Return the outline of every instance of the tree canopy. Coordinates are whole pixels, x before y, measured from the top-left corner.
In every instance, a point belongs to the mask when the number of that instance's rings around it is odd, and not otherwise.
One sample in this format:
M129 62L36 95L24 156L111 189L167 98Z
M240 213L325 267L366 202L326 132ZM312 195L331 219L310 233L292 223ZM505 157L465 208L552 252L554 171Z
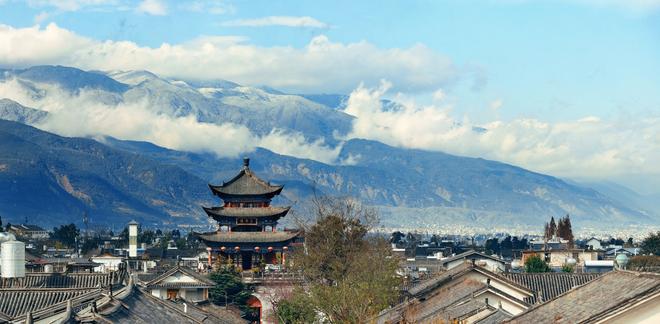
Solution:
M528 257L525 262L525 271L531 273L535 273L550 272L551 270L547 263L543 260L537 255L533 255L533 256Z
M656 256L660 256L660 231L656 232L658 233L652 233L641 242L640 246L643 254L651 254Z
M75 224L72 223L67 225L62 225L58 227L53 228L52 239L56 240L69 247L74 246L77 237L79 236L80 232Z
M377 215L374 210L363 207L355 201L348 199L316 198L314 210L316 221L311 224L301 224L305 234L305 251L298 250L293 258L294 268L301 272L309 286L306 291L299 291L282 306L277 308L277 313L281 318L285 313L307 314L306 309L291 309L297 305L311 305L331 323L358 323L376 315L380 311L395 303L399 294L398 289L402 279L396 274L398 260L392 256L389 243L385 238L369 235L369 229L377 223Z

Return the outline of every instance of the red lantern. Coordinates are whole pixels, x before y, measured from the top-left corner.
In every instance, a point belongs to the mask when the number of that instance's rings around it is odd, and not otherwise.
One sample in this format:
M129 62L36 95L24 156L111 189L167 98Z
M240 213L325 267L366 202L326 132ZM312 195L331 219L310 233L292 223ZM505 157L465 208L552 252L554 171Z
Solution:
M258 246L254 248L256 252L259 252L260 250L260 246L259 248Z
M223 245L220 249L220 250L224 252L226 249Z
M288 247L286 246L284 247L283 248L284 251L288 250Z
M208 247L206 248L207 252L211 252L212 250L212 248L210 247Z
M273 247L268 247L267 250L268 248L268 252L272 252L273 251Z
M239 251L240 249L239 245L238 247L237 245L234 249L236 250L234 251Z

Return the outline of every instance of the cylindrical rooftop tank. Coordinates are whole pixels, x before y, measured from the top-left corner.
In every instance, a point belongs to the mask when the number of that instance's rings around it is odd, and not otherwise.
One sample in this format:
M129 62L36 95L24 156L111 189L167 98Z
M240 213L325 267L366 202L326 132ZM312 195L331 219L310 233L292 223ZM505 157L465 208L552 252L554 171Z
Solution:
M623 253L621 253L616 256L615 260L618 265L620 269L625 269L629 259L627 255Z
M1 256L0 258L2 263L1 278L21 278L25 277L25 243L18 241L8 241L1 244Z
M11 241L16 239L14 235L10 233L6 232L0 232L0 244L3 242L7 241Z

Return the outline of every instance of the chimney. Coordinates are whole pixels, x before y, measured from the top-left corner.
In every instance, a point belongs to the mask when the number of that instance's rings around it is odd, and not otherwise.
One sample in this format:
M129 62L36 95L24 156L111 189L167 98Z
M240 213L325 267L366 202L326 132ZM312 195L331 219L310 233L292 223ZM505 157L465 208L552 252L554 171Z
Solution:
M246 168L250 167L249 166L250 159L248 157L244 157L243 160L243 166Z

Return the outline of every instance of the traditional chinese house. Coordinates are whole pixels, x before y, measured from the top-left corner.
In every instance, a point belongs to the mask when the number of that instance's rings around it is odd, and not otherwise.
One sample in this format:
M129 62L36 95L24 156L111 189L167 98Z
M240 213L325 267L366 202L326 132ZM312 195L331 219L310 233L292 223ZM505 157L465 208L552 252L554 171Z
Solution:
M259 178L250 170L249 159L245 157L242 170L232 179L219 185L209 185L211 192L225 203L221 207L203 208L208 215L218 222L219 229L215 232L201 233L197 235L211 250L211 254L220 256L222 261L230 259L235 264L245 269L249 269L261 263L270 264L276 264L281 263L285 260L287 251L298 235L297 231L277 231L278 220L287 214L290 207L271 206L271 200L282 192L283 186L279 185L273 185Z

